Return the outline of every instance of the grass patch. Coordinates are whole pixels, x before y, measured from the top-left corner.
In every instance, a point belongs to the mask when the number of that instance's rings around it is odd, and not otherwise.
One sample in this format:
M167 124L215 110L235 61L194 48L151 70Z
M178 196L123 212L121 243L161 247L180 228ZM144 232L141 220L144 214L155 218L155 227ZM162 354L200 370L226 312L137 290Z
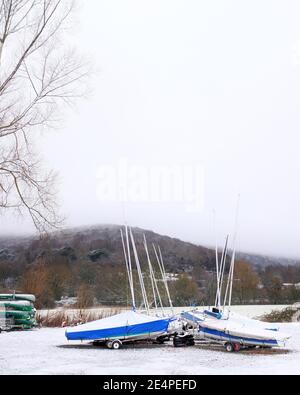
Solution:
M296 310L292 308L289 307L281 311L273 311L269 314L265 315L262 317L261 318L262 321L272 323L289 323L293 322L293 318L296 313Z

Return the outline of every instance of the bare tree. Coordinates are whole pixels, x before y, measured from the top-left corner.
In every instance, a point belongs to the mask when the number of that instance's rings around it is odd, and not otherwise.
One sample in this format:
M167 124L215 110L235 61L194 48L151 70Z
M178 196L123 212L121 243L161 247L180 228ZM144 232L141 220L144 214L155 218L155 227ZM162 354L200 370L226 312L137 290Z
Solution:
M51 172L43 171L40 160L34 153L34 140L37 133L46 128L54 127L61 118L62 105L71 103L85 92L85 78L88 74L88 65L67 45L67 34L63 35L70 19L74 5L73 0L0 0L0 210L14 208L21 212L28 211L37 229L42 232L59 225L54 185L55 175Z

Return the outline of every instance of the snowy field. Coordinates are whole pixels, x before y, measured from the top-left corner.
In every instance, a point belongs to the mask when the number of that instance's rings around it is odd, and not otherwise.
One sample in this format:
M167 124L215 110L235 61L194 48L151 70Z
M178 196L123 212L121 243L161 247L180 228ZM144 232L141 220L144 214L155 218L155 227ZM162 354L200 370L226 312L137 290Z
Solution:
M25 375L33 374L60 375L68 374L75 375L114 375L119 374L132 375L155 374L162 375L166 374L175 375L200 374L260 374L264 375L291 374L300 374L300 324L283 324L281 329L293 336L285 351L279 350L266 355L262 352L257 350L255 354L246 351L233 354L229 354L220 349L204 349L199 346L175 349L172 345L127 347L123 349L116 351L79 344L68 344L65 338L63 329L43 329L30 332L10 333L0 333L0 374L14 375L12 374Z
M28 332L0 333L0 375L6 374L10 375L17 374L21 375L38 374L54 375L61 374L83 375L87 374L98 375L113 375L118 374L131 375L156 374L160 375L215 374L259 374L263 375L292 374L300 374L300 324L280 324L282 331L292 336L285 349L265 352L259 350L254 352L245 351L233 354L227 354L219 347L211 349L199 346L175 349L171 344L162 346L128 346L118 351L114 351L103 348L95 348L89 345L68 343L64 335L65 329L42 329ZM235 311L253 318L274 310L274 306L243 306L232 309ZM275 308L281 310L285 306L278 306Z

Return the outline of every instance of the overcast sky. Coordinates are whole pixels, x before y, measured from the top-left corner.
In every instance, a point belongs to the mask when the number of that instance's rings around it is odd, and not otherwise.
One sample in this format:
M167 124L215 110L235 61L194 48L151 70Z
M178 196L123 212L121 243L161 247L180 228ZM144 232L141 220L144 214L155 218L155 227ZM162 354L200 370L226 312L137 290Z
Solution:
M79 105L74 113L69 113L62 130L48 133L39 147L48 165L60 172L60 198L67 226L74 226L104 223L123 223L125 219L131 224L201 244L214 244L213 213L215 209L218 238L222 241L227 232L233 232L237 199L241 194L238 246L241 250L300 257L300 190L299 181L300 159L300 2L288 0L217 1L201 0L84 0L73 35L74 45L92 59L98 74L92 78L93 96ZM7 216L3 221L3 233L30 230L29 222ZM123 183L121 194L128 203L121 203L119 183Z

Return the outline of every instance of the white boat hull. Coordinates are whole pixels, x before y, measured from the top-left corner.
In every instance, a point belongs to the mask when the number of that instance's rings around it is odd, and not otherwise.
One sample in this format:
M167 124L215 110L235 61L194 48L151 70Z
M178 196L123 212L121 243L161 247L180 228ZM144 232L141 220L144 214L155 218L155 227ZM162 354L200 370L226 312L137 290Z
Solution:
M198 329L200 337L206 339L221 342L237 343L243 346L278 347L284 346L289 337L278 332L278 327L273 325L254 320L237 315L232 315L228 316L220 314L213 315L209 312L196 311L183 314L183 317L189 324Z

